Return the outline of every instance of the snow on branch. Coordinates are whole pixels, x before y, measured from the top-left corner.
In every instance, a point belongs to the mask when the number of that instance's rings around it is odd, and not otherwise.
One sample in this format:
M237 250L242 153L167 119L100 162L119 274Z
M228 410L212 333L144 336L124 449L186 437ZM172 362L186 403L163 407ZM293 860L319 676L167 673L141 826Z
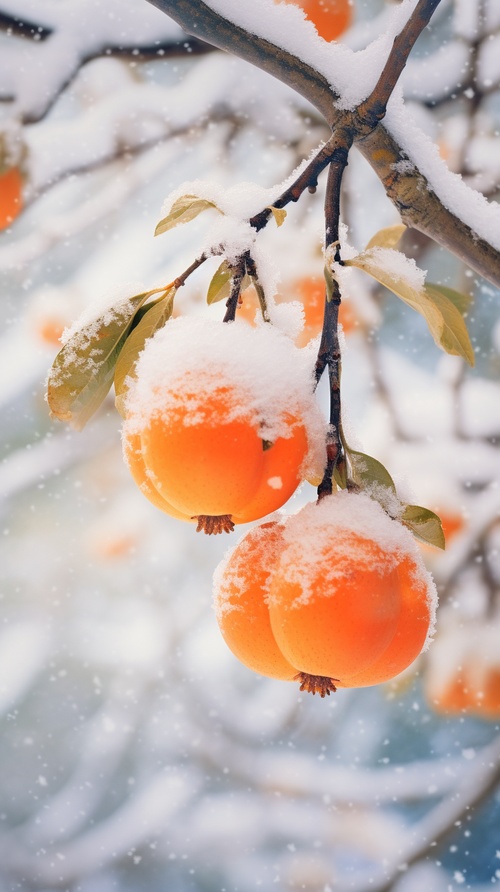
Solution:
M378 36L365 50L354 52L344 45L328 44L317 35L313 26L303 20L303 13L292 7L276 6L272 0L258 0L252 5L235 5L229 0L211 0L210 4L192 0L150 0L159 8L171 16L189 33L194 33L216 46L238 55L287 83L311 101L334 129L346 121L345 115L367 98L379 78L394 39L415 9L416 0L406 0L395 9L386 32ZM458 255L475 270L495 284L500 284L500 206L477 193L449 170L439 156L436 148L415 124L398 93L390 99L386 121L356 143L380 178L407 225L420 230Z
M123 16L120 2L113 0L107 3L105 12L98 0L75 0L71 4L20 2L6 0L0 4L0 28L14 37L19 34L28 37L20 46L16 39L4 40L0 60L0 100L9 101L11 115L25 122L39 120L46 114L62 91L87 61L100 56L127 55L133 58L160 57L176 52L207 52L210 48L197 41L186 41L186 35L178 25L138 0L127 6L127 16ZM92 21L91 29L86 25Z

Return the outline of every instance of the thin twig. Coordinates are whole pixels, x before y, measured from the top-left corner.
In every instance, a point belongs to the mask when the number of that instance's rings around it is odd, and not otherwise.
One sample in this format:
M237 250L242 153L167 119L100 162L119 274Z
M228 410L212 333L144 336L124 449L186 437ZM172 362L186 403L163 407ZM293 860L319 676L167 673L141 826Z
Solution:
M326 469L318 490L318 500L332 493L334 471L345 463L341 432L341 398L340 389L341 357L338 333L338 316L341 298L338 282L332 277L331 285L326 294L322 335L316 365L316 381L320 378L326 366L328 366L330 395L330 403L329 432L326 445L327 459ZM336 244L336 259L340 261L339 240L340 214L340 195L343 175L348 162L349 142L339 146L329 168L325 204L325 247L328 255L328 249Z
M275 208L281 209L292 202L297 202L305 190L312 190L316 188L319 175L331 162L336 153L345 140L344 131L336 131L322 147L293 183L282 194L274 203ZM249 220L251 226L258 231L264 228L271 216L272 212L268 206Z
M400 33L394 39L393 46L378 80L371 94L357 109L357 114L372 130L385 115L388 102L396 84L405 66L410 53L416 41L427 24L441 0L419 0L418 4Z

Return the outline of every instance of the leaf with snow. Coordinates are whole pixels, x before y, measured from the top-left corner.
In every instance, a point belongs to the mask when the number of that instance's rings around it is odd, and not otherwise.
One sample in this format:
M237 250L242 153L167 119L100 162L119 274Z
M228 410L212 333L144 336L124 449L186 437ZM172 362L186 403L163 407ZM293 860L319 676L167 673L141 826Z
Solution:
M286 210L272 206L269 206L269 210L271 211L277 226L280 227L283 223L286 218L287 214Z
M370 240L367 245L365 250L367 251L375 247L392 249L396 248L407 227L403 224L395 224L395 225L379 230Z
M474 354L466 326L461 313L453 302L441 289L433 286L428 290L423 283L423 273L401 253L390 249L372 248L345 262L345 266L353 266L363 270L391 291L413 309L423 316L426 321L435 343L447 353L462 356L470 365L474 365Z
M57 355L49 373L47 389L47 399L52 417L65 421L78 430L82 429L104 400L112 384L116 362L138 311L150 295L146 292L119 303L102 317L83 327L71 337Z
M348 449L348 454L351 464L354 481L359 484L362 488L375 484L390 490L395 494L396 490L394 482L391 476L385 467L376 459L366 454L354 450Z
M141 317L124 342L117 361L114 375L115 397L115 404L122 417L125 417L125 400L128 390L128 385L127 381L134 377L136 364L140 354L144 348L146 341L154 335L156 331L163 327L172 315L174 299L176 290L173 286L152 303L142 308Z
M401 518L402 523L412 531L416 538L426 543L445 550L445 538L441 521L438 515L428 509L418 506L410 505L406 505Z
M194 219L203 211L212 208L222 213L215 203L195 195L184 195L177 199L173 204L167 216L158 223L155 229L155 236L161 234L174 228L179 225L189 222Z

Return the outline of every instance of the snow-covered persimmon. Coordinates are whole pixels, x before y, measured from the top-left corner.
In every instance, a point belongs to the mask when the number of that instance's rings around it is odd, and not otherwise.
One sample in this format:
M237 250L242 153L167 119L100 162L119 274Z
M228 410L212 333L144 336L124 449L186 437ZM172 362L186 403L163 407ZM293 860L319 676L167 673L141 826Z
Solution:
M18 216L22 209L22 193L23 183L21 173L17 167L9 167L0 174L0 230L6 229L14 220Z
M215 576L215 598L220 630L231 649L247 666L272 677L297 677L305 689L324 695L335 688L368 686L392 679L412 663L424 647L433 625L435 597L433 582L424 567L409 531L387 516L378 504L363 494L339 493L305 507L278 528L249 534L224 561ZM276 675L272 668L276 662L288 675ZM286 661L279 664L277 653ZM286 666L294 667L294 675Z
M244 323L226 323L180 318L172 321L150 341L137 366L137 378L129 394L124 432L124 454L135 480L146 496L165 512L187 520L197 519L199 528L211 533L229 530L236 524L258 519L280 508L295 491L311 461L310 443L321 442L323 423L313 395L311 374L305 369L298 350L282 335L269 326L254 331ZM309 437L309 429L317 435Z
M353 12L353 6L351 0L285 0L285 2L294 4L302 9L306 16L314 25L320 37L327 41L335 40L344 33L351 24Z

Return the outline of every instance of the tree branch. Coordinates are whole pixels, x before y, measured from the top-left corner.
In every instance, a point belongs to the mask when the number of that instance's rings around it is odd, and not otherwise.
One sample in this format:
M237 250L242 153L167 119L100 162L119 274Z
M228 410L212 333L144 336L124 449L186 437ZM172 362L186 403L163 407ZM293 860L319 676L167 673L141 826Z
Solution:
M416 41L428 23L431 17L441 0L419 0L418 4L402 30L395 38L392 49L370 97L356 109L361 118L367 118L374 124L381 120L385 116L387 105L396 84L405 66L410 53Z
M445 207L413 159L408 164L408 157L383 125L379 124L370 134L360 139L357 145L384 184L388 195L400 212L405 224L422 232L455 254L473 269L500 288L500 253L488 241L479 237L470 226ZM286 83L311 102L324 117L332 130L343 124L347 113L336 107L335 103L339 98L324 76L301 60L271 42L249 33L224 19L201 0L148 0L155 6L170 16L187 32L253 64Z

